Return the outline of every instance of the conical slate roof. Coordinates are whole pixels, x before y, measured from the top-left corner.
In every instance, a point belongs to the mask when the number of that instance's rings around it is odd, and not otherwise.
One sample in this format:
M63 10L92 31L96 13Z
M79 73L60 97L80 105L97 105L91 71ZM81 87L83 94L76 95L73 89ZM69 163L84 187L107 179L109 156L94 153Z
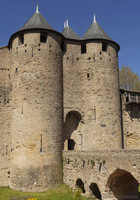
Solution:
M112 40L104 31L96 21L95 17L94 15L94 20L92 24L86 32L82 38L83 39L102 39L111 40L112 42Z
M38 28L45 29L54 30L49 24L46 20L40 13L38 10L38 6L35 14L34 12L34 14L27 22L19 31L25 30L27 29L31 29Z
M65 38L77 40L81 40L81 38L72 30L68 24L68 20L66 20L66 25L65 23L64 29L62 33Z

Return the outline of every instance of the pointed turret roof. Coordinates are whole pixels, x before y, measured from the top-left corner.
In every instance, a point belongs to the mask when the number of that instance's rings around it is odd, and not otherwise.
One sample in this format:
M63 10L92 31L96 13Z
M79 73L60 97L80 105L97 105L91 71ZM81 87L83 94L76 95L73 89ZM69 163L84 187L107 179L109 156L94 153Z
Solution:
M64 29L62 33L65 38L77 40L81 40L81 38L72 30L68 24L68 20L66 20L66 22L64 24Z
M25 30L27 29L31 29L38 28L45 29L54 30L49 24L46 20L40 13L38 10L38 4L36 10L36 11L33 15L27 22L19 31Z
M96 21L96 18L94 14L94 20L92 24L86 32L82 38L83 39L104 39L109 40L113 41L112 40L104 31Z

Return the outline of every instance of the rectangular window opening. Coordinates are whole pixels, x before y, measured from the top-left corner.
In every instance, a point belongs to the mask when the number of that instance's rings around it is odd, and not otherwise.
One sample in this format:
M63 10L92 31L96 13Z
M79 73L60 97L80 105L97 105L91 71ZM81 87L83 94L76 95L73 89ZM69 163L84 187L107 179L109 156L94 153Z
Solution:
M43 151L42 146L42 135L41 133L40 144L40 153Z
M106 52L107 50L107 46L109 46L105 43L102 43L102 51Z
M65 44L63 41L61 44L61 49L64 53L66 51Z
M19 38L19 45L25 44L24 43L24 35L20 35Z
M81 47L81 54L87 53L86 52L86 44L82 44Z
M40 36L40 42L42 43L46 43L47 37L46 35L42 34Z
M75 144L74 140L70 139L68 139L68 150L74 150Z

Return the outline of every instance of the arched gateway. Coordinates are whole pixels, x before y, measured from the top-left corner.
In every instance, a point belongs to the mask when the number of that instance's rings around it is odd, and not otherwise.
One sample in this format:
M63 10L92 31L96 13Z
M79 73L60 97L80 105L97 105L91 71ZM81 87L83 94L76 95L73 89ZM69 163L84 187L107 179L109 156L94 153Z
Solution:
M112 173L108 179L107 184L108 187L112 193L115 197L116 199L121 200L133 200L138 199L138 188L139 184L137 180L132 176L132 174L127 171L121 169L117 169L116 171Z

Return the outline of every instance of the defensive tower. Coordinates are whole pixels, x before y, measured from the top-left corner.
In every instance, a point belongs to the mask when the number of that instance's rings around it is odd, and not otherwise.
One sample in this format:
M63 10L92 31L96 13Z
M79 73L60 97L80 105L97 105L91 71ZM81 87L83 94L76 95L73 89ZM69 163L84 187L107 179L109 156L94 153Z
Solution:
M111 39L103 30L96 21L95 15L94 17L94 21L81 40L77 37L73 37L74 35L68 27L69 33L64 30L67 48L64 57L64 109L65 117L64 134L65 150L70 149L80 150L107 149L117 149L122 147L121 132L121 121L119 87L118 60L118 52L120 48L118 44Z
M11 71L10 71L12 87L12 121L11 126L12 144L11 163L10 168L11 175L10 184L11 188L26 191L41 191L61 183L62 179L61 163L62 143L62 110L63 106L62 97L62 55L61 44L63 39L62 35L54 30L40 13L37 6L36 12L20 30L12 35L9 41L9 46L11 53Z

